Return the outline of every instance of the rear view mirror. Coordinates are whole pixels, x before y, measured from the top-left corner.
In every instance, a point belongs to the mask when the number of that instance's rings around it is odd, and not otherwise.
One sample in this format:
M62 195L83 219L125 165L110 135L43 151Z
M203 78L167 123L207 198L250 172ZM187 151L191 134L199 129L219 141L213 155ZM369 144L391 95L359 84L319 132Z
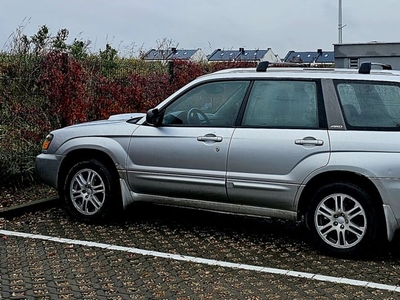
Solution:
M162 116L157 108L155 108L147 111L146 118L146 123L153 126L158 126L161 124L162 120Z

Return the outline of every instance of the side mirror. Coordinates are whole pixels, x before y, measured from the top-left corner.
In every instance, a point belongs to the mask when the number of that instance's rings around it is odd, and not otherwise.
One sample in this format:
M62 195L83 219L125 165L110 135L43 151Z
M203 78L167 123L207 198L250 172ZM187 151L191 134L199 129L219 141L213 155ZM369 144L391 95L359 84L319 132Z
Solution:
M157 108L155 108L147 111L146 118L146 123L153 126L157 126L161 125L162 121L162 115Z

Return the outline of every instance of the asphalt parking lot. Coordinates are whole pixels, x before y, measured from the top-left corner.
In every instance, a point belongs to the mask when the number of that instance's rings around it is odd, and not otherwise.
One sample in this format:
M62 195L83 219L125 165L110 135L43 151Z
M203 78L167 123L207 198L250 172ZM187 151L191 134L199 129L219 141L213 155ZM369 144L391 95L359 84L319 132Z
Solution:
M16 213L2 215L0 219L0 249L1 253L0 276L1 284L0 299L398 299L400 295L400 242L398 238L379 254L357 259L341 259L324 256L315 250L302 223L216 214L188 210L147 205L132 206L126 214L105 224L90 225L71 220L56 200L49 205L21 210Z

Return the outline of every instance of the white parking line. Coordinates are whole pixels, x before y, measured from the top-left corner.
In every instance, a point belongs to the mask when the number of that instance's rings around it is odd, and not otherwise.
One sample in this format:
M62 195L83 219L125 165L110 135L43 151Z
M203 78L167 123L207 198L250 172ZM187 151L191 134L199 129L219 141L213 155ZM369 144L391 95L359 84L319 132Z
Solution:
M229 268L247 270L293 277L310 279L320 281L336 283L371 288L385 290L393 292L400 292L400 287L396 286L364 281L357 280L340 277L335 277L303 272L274 268L227 262L190 256L166 253L135 248L119 246L108 244L85 241L62 238L40 235L18 232L4 230L0 230L0 235L36 239L66 244L86 246L91 247L132 253L170 259L196 263Z

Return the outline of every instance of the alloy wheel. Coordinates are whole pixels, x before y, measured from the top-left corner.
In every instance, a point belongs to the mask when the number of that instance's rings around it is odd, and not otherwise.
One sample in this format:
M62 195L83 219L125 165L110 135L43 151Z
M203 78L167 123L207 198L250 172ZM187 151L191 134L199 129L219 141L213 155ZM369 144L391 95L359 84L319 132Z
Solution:
M324 242L338 249L346 249L354 246L362 240L367 230L367 218L366 213L362 205L354 198L346 194L340 193L336 193L327 196L320 202L315 211L314 218L314 222L317 232Z
M100 210L104 203L106 196L106 188L102 178L97 172L91 169L82 169L74 175L71 181L70 188L70 198L74 207L75 207L78 212L84 215L94 215Z

